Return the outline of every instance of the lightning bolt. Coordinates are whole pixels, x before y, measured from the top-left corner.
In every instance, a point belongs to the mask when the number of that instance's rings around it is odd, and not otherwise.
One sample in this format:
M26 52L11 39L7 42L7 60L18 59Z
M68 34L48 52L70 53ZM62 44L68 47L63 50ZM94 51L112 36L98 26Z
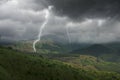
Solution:
M42 34L43 30L48 22L49 21L50 11L51 10L53 6L49 6L48 8L44 10L45 12L45 20L41 26L40 29L38 37L33 43L33 49L35 53L37 51L36 48L37 41L38 43L41 39Z
M71 42L71 40L69 31L69 27L67 25L66 30L69 42L70 44Z

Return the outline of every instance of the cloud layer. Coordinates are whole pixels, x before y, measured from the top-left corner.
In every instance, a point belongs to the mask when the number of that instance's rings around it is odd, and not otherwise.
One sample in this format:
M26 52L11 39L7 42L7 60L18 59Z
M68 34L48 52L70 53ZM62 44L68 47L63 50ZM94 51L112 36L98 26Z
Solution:
M39 32L39 29L45 19L44 9L45 9L50 5L54 6L53 10L49 13L51 13L48 24L46 26L43 32L43 36L53 36L57 37L57 39L69 42L90 43L103 43L116 41L120 41L120 30L119 11L120 5L119 7L120 1L118 0L104 0L106 1L100 0L48 0L1 0L0 3L0 35L1 35L3 39L23 40L32 40L36 38Z
M119 8L120 10L120 0L48 0L50 4L55 6L55 9L58 14L68 16L73 19L75 18L75 20L78 19L82 19L87 16L87 17L91 18L95 18L97 17L101 18L106 17L113 17L111 18L118 16L116 17L120 16L119 12L120 14Z

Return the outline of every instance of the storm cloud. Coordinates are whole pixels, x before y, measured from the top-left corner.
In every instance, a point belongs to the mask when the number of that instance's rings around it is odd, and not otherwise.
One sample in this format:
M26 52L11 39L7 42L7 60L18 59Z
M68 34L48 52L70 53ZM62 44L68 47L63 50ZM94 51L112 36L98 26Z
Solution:
M52 5L53 7L52 11L50 12L50 16L48 24L46 25L42 36L52 37L55 36L54 39L57 38L56 40L64 41L68 42L69 38L71 39L71 42L86 43L104 43L109 42L120 41L120 20L119 22L120 14L120 10L119 12L120 6L120 1L118 0L0 0L0 35L3 39L24 40L32 40L36 39L39 32L40 27L44 21L45 19L45 15L44 11L48 6ZM66 29L68 29L69 35L67 34Z
M100 18L107 17L117 18L120 17L120 10L119 12L120 6L120 0L48 0L50 4L55 6L55 10L57 14L62 15L64 15L74 19L74 18L77 19L81 19L87 16L87 17L92 18L96 18L96 17Z

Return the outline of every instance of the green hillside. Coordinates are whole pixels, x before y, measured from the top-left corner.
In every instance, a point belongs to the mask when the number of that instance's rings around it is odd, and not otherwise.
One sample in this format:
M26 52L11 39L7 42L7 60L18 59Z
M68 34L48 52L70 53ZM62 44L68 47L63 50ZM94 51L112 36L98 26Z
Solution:
M86 70L82 69L78 69L70 66L70 65L65 64L61 62L47 59L44 58L39 55L35 54L27 54L15 51L8 48L6 48L0 47L0 80L120 80L120 75L116 73L107 72L91 71Z
M49 55L48 57L51 59L59 60L66 63L78 68L80 68L88 70L92 70L103 71L107 71L116 72L120 73L120 62L115 62L105 61L102 59L98 57L87 55L73 54L75 55L71 54L72 55L68 54L61 54L63 55L58 54L56 55Z

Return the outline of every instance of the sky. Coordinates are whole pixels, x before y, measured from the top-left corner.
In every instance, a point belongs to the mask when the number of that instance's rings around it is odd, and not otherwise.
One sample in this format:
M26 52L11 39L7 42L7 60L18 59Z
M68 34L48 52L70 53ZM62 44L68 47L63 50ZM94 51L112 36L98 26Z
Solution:
M50 17L48 22L43 31L42 37L43 36L52 37L57 40L62 40L70 43L74 42L81 43L101 43L116 42L120 41L120 1L118 0L0 0L0 33L1 39L16 40L35 40L37 37L40 30L39 30L42 24L45 20L45 15L44 10L48 8L48 6L53 6L53 8L50 12Z

